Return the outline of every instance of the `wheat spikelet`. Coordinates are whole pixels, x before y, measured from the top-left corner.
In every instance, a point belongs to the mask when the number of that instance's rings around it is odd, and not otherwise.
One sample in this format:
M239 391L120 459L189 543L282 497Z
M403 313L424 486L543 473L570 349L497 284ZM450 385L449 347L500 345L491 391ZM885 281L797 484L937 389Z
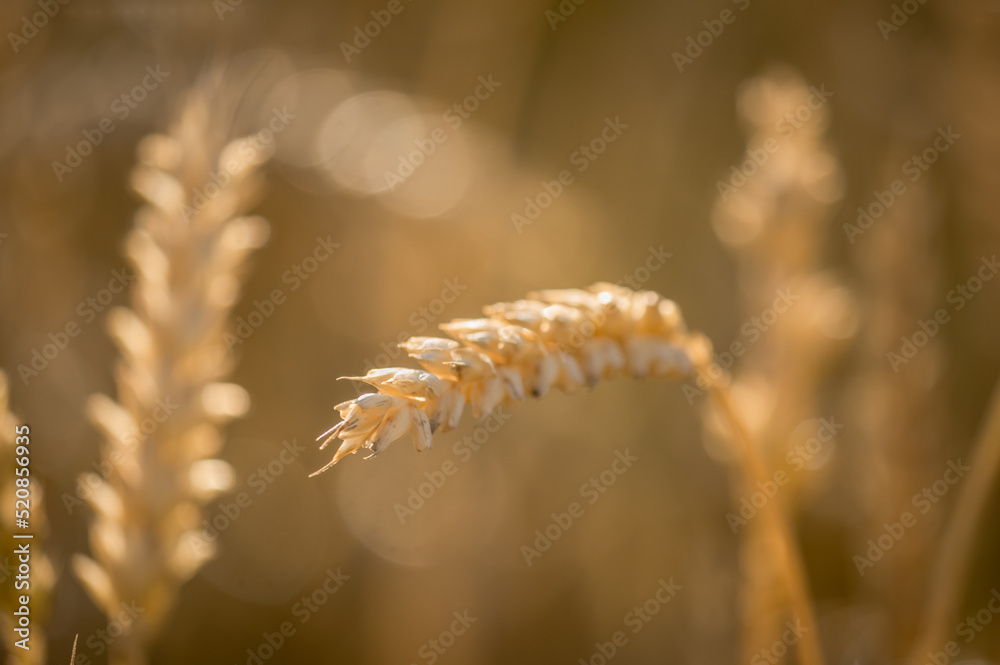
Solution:
M46 662L45 626L50 612L50 595L55 582L55 573L44 548L48 528L44 506L44 495L37 477L30 477L30 531L34 536L30 542L31 556L30 591L31 632L28 651L14 645L19 638L14 629L17 624L14 612L20 605L17 598L26 591L16 589L12 578L4 580L4 589L0 597L3 621L3 640L8 656L8 665L40 665ZM0 537L7 543L17 543L12 534L24 532L15 529L15 463L16 441L15 428L21 423L9 409L7 376L0 370L0 475L0 501L4 507L0 520ZM2 564L11 571L7 574L12 577L19 563L13 554Z
M335 406L343 420L324 434L323 448L334 438L343 440L330 463L312 475L323 472L344 457L364 447L374 456L394 441L411 433L417 451L431 448L433 432L456 428L467 404L477 419L502 403L518 403L529 396L541 397L554 387L569 391L621 374L636 377L684 377L693 374L696 366L710 356L710 347L705 337L687 332L677 304L652 292L635 292L609 284L596 284L588 290L550 290L529 294L528 299L484 307L484 318L452 321L440 327L455 339L413 337L399 345L422 366L423 370L396 368L371 370L365 377L343 377L368 383L378 391Z
M219 111L214 78L208 78L189 94L169 135L148 136L139 147L139 163L132 175L133 186L145 201L125 242L125 253L136 275L129 307L111 311L107 325L122 355L116 371L117 401L97 394L88 403L88 416L103 433L102 466L111 470L88 499L96 515L89 532L93 559L78 555L73 562L76 574L100 608L110 617L119 614L122 604L135 603L142 611L111 646L110 663L145 663L150 643L165 623L180 587L212 554L212 548L200 536L201 507L232 483L232 471L226 463L214 457L222 445L221 425L247 411L249 397L240 386L221 382L233 367L223 339L248 255L266 241L269 229L263 219L238 216L256 194L255 168L267 155L238 153L239 141L221 144L229 129ZM211 172L229 171L232 179L212 197L202 196Z

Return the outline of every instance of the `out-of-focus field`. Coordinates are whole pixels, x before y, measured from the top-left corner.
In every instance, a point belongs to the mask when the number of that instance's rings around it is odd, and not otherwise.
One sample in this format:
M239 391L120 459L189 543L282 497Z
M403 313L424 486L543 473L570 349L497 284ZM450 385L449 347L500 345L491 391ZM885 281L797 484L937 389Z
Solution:
M677 382L614 380L568 395L557 392L436 437L433 451L417 454L406 440L366 463L358 454L315 479L307 476L330 459L312 440L337 421L332 405L358 396L357 387L336 378L386 366L415 366L394 344L412 335L436 335L437 325L541 288L583 287L602 280L655 291L677 301L689 326L711 337L770 466L786 480L775 485L801 545L821 643L830 665L903 663L919 636L938 551L963 484L948 465L967 465L1000 367L1000 280L993 280L1000 235L1000 5L993 1L907 2L908 14L889 2L475 2L416 0L265 3L149 0L6 1L0 10L0 274L0 366L9 376L11 411L32 427L32 472L44 487L54 585L44 620L49 662L66 663L76 634L79 665L108 662L109 622L70 570L73 554L91 552L85 473L101 471L101 434L87 421L86 402L94 392L115 396L118 350L106 331L109 310L130 304L124 242L140 203L128 185L141 138L168 130L186 93L207 70L217 73L205 146L256 133L269 157L248 210L269 220L270 241L252 255L221 342L251 403L246 415L222 429L234 485L203 508L217 555L185 584L148 655L150 663L600 663L616 630L627 636L613 663L777 663L776 642L794 659L772 556L760 541L753 494L725 464L733 454L705 399ZM997 494L987 492L969 567L946 637L961 649L946 662L998 662L1000 617L982 614L1000 587ZM194 193L211 201L227 176L218 173ZM772 312L783 288L797 297L787 315ZM624 472L607 474L620 453L636 459ZM584 511L565 525L572 501Z

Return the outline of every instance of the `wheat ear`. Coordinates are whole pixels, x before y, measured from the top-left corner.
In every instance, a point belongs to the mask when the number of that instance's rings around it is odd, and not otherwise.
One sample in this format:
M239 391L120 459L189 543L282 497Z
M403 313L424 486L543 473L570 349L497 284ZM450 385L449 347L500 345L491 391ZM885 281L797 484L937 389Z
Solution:
M680 378L692 374L698 354L710 354L708 341L700 335L687 334L678 306L652 292L635 292L609 284L597 284L589 290L552 290L529 294L529 299L486 306L484 318L452 321L440 327L455 339L413 337L399 345L425 369L377 368L363 377L342 377L367 382L378 391L335 406L343 420L323 434L323 447L336 438L343 441L327 466L312 475L321 473L346 456L364 447L374 456L410 432L418 451L431 448L433 432L456 428L467 403L477 418L501 404L521 402L528 394L540 398L555 386L568 392L618 374Z
M742 317L744 321L770 307L776 293L786 290L799 298L792 309L782 314L761 340L748 344L731 386L737 407L753 428L750 433L766 469L775 466L788 451L796 426L817 417L825 369L846 346L841 341L851 335L856 317L855 300L823 264L823 247L833 201L839 198L844 176L824 136L829 117L829 106L810 107L810 117L784 136L776 131L786 117L813 102L813 93L795 69L776 67L743 83L738 98L739 113L748 133L747 152L769 145L774 151L738 188L723 188L713 210L713 226L720 240L738 261ZM763 539L770 537L758 522L753 521L741 527L747 531L742 552L744 617L742 659L748 661L781 637L785 616L768 610L780 601L781 589L776 567L784 564L774 559ZM790 474L781 492L785 506L795 506L810 477L807 472Z
M111 311L107 326L122 355L116 371L117 401L102 395L91 397L87 414L104 435L101 466L110 470L88 499L96 515L90 529L91 559L78 554L73 561L74 571L99 607L110 617L121 613L121 605L135 603L142 611L110 647L109 663L135 665L147 661L150 644L164 625L180 588L213 554L212 546L201 537L202 506L232 484L232 470L224 461L214 458L223 443L221 425L247 411L249 397L241 387L222 382L234 365L223 342L232 307L238 297L247 256L266 241L269 229L263 219L240 216L256 193L255 168L266 155L245 156L239 140L224 145L216 139L230 129L219 121L213 81L203 81L188 97L170 134L148 136L139 146L139 163L132 175L132 185L145 201L125 242L125 254L136 275L129 306ZM231 180L206 197L211 173L229 172Z
M9 388L6 375L0 370L0 475L0 505L4 506L0 522L0 537L6 543L28 543L31 551L30 595L31 629L28 651L17 647L14 642L20 638L13 630L18 624L14 612L21 605L17 598L25 591L16 589L13 578L6 582L0 598L3 621L3 641L10 662L26 665L40 665L46 662L46 643L45 626L50 612L51 594L56 576L45 549L48 526L44 509L44 496L34 468L30 468L30 532L34 536L30 541L13 539L14 533L25 533L15 528L15 466L16 440L15 429L21 422L9 409ZM6 561L14 572L17 568L16 557Z
M615 376L684 378L697 374L700 384L708 388L731 426L733 437L743 452L741 470L749 485L769 477L739 413L734 409L728 391L728 376L712 361L710 341L701 334L688 332L677 304L653 292L632 290L601 282L585 290L548 290L530 294L526 300L486 306L483 318L453 321L440 327L455 339L416 337L399 345L421 364L424 370L393 368L371 370L365 377L344 377L370 383L377 390L336 406L342 420L321 436L323 448L336 438L342 441L329 464L312 475L324 472L344 457L366 447L372 457L409 433L418 451L430 449L434 431L455 428L467 403L477 418L503 403L520 403L528 394L540 398L554 386L568 392ZM802 564L783 511L775 497L769 504L765 523L794 611L808 628L798 645L802 665L819 665L822 661Z

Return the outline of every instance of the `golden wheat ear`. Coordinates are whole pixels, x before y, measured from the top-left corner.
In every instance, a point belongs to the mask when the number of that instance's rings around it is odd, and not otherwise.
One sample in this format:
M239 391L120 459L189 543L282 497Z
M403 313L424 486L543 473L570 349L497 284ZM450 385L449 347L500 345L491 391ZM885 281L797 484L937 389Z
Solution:
M320 475L346 456L366 447L372 457L393 442L410 433L418 452L432 447L432 432L456 427L467 404L477 418L503 404L518 404L526 395L543 396L554 387L568 392L616 376L677 378L698 377L699 393L707 392L715 403L740 454L739 471L746 486L767 482L769 473L728 392L729 376L713 360L710 341L702 335L688 332L677 304L653 292L633 290L602 282L585 289L549 290L528 294L527 299L484 307L484 318L452 321L441 326L454 340L416 336L400 344L424 369L376 368L363 377L345 377L371 384L377 390L336 406L342 420L322 435L322 449L336 438L342 442L329 463L311 475ZM769 549L776 561L784 591L798 619L809 629L796 645L800 664L822 665L823 660L801 558L777 496L762 508Z
M419 452L432 446L432 433L456 427L467 405L477 418L504 404L517 404L529 396L542 397L553 387L569 392L614 376L686 378L710 360L711 347L705 337L687 332L678 305L650 291L635 291L602 282L586 289L546 290L529 294L527 299L486 306L483 318L455 320L440 326L452 339L413 337L399 345L424 369L389 368L372 370L364 377L341 377L367 383L377 391L335 406L342 420L319 437L322 450L335 438L342 441L330 463L312 475L324 472L344 457L365 447L373 457L395 441L410 433Z

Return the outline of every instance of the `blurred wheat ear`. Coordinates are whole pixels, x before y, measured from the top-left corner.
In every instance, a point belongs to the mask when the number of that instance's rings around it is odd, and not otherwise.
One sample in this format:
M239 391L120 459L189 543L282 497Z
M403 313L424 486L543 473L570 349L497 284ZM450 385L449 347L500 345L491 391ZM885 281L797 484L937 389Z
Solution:
M768 156L740 185L723 187L713 209L712 220L716 235L738 261L742 320L748 320L771 307L776 293L786 292L799 299L769 327L767 334L747 348L734 375L734 407L753 428L750 433L768 468L779 468L799 424L820 417L821 392L828 378L825 371L846 348L859 323L856 299L824 264L824 246L833 209L843 190L843 173L825 136L830 117L829 109L793 68L778 66L742 83L737 106L748 135L746 156L755 150ZM741 554L744 576L744 632L741 659L749 661L780 638L786 617L769 610L781 600L776 567L786 564L772 556L773 547L762 541L769 536L757 521L741 525L746 532ZM781 492L786 507L797 504L815 475L791 474ZM802 108L809 109L808 119L792 127L786 119Z
M17 623L14 611L19 607L18 596L25 592L15 589L12 579L6 582L0 597L0 607L2 618L3 641L10 663L20 663L24 665L40 665L46 662L46 636L45 629L51 609L51 595L56 576L45 550L48 526L44 509L44 495L37 476L30 476L30 531L35 537L30 541L31 555L31 632L28 651L17 647L13 644L20 638L13 630ZM9 411L9 385L5 373L0 370L0 475L0 501L5 508L0 515L0 537L7 543L16 543L12 535L16 533L15 514L15 462L16 440L15 429L20 423L19 419ZM10 565L16 567L16 562L10 561Z
M336 406L342 420L323 435L323 447L337 438L342 441L329 464L315 473L327 470L345 456L365 447L374 456L393 442L411 433L417 451L430 449L434 430L455 428L467 403L477 417L504 403L515 404L530 396L541 397L553 387L569 391L615 376L681 378L696 376L701 389L708 391L728 424L740 455L739 468L747 486L766 483L770 476L749 431L729 394L729 376L712 361L711 343L703 335L688 332L677 304L650 291L639 292L603 282L586 289L548 290L527 295L529 299L486 306L483 318L453 321L440 327L455 339L417 337L400 344L424 369L391 368L371 370L365 377L346 377L370 383L377 390ZM808 628L796 645L802 665L821 665L822 657L801 558L777 496L762 508L762 526L788 598L798 619Z
M109 470L88 500L95 514L90 527L91 557L75 556L72 569L98 606L111 618L133 603L142 612L111 645L109 663L135 665L147 662L151 642L164 627L181 586L213 555L213 545L201 536L202 508L207 501L232 485L233 469L215 457L224 442L220 426L248 411L249 397L240 386L222 382L234 364L223 342L232 307L238 297L248 256L265 243L269 232L264 219L239 216L250 206L260 187L254 170L268 155L239 149L243 141L223 142L232 130L217 94L218 75L208 75L189 92L169 133L149 136L140 143L131 185L145 201L125 242L125 255L135 275L128 308L118 308L109 313L108 328L122 355L115 372L117 400L97 394L88 401L88 416L103 434L102 467ZM211 175L228 172L230 181L213 188Z

